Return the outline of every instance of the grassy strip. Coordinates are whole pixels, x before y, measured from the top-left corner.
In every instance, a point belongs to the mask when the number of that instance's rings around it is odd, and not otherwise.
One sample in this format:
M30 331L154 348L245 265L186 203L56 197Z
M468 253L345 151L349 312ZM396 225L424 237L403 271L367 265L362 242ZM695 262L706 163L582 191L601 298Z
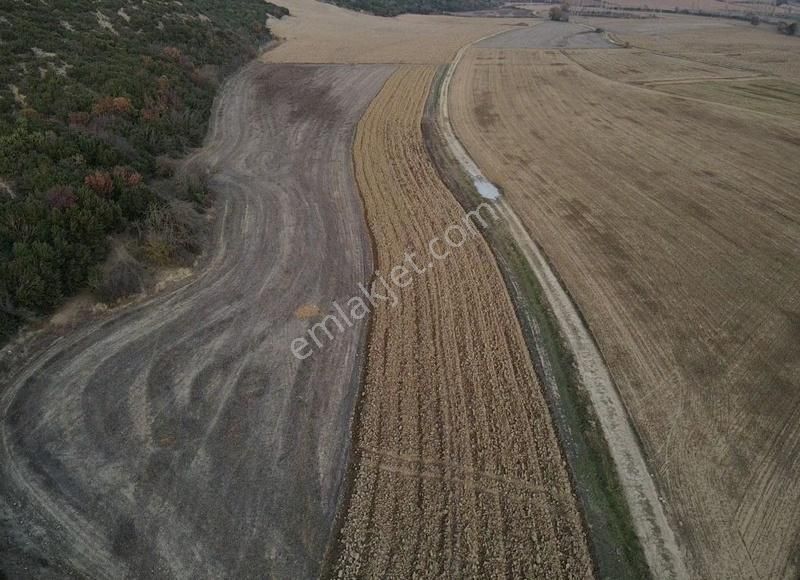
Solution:
M549 306L538 279L506 227L499 222L481 230L495 257L513 301L537 375L545 387L545 394L561 443L562 450L569 465L572 482L580 503L590 539L590 545L599 578L647 578L651 575L628 508L607 443L596 417L588 394L580 382L572 354L562 336L558 323ZM442 67L435 78L426 107L422 129L428 151L442 179L466 211L471 211L484 202L469 179L452 156L437 126L436 115L441 85L446 67Z

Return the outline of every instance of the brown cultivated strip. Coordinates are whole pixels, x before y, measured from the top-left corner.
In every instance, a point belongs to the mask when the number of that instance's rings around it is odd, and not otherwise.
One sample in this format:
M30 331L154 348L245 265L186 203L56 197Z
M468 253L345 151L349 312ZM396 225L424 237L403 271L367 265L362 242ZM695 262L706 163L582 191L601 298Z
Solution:
M397 306L379 306L374 313L355 449L357 459L352 491L335 555L333 575L380 577L440 576L457 577L591 577L592 568L582 525L542 392L535 375L511 303L489 248L480 236L474 236L446 258L412 278L414 282L399 291ZM428 240L443 236L450 224L463 223L464 213L442 182L428 159L420 128L423 106L436 68L429 66L402 66L388 81L359 124L354 150L356 173L374 242L377 269L385 275L396 265L403 264L405 251L414 252L416 265L428 268Z

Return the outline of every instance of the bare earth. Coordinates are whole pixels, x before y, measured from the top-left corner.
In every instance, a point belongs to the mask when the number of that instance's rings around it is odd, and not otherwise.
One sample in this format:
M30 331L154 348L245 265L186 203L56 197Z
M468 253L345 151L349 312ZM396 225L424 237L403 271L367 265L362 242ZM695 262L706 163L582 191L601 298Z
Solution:
M401 290L399 306L377 308L369 340L366 376L357 431L355 478L338 547L333 577L470 577L591 578L592 567L580 519L544 397L530 361L514 311L491 252L481 236L476 234L448 257L415 277L412 284ZM404 251L416 252L422 265L428 261L427 241L444 234L448 225L462 223L464 212L440 180L427 155L420 127L423 109L435 67L404 66L391 77L360 122L355 145L356 172L376 250L377 269L385 274L404 261Z
M467 51L450 90L450 112L458 135L487 177L499 185L529 234L544 250L586 318L632 418L694 574L714 578L796 577L800 569L796 548L800 543L800 388L800 269L800 207L799 182L800 123L741 101L732 106L695 98L681 98L618 80L621 61L630 53L632 64L643 58L634 51L606 50L610 65L604 69L602 51L473 48ZM669 53L669 57L690 59L687 77L697 72L697 62L721 68L728 60ZM745 58L729 75L762 73ZM662 73L675 78L676 66L671 60ZM657 68L657 58L645 57Z
M230 79L221 95L207 145L192 162L211 167L219 202L216 239L206 270L185 287L65 336L25 364L3 388L0 409L0 559L9 577L63 576L114 577L309 577L317 574L331 530L347 462L350 424L360 376L359 351L364 329L362 323L301 365L289 352L289 343L336 299L348 295L371 274L371 258L361 205L351 173L351 141L357 119L393 69L385 66L272 66L255 64Z

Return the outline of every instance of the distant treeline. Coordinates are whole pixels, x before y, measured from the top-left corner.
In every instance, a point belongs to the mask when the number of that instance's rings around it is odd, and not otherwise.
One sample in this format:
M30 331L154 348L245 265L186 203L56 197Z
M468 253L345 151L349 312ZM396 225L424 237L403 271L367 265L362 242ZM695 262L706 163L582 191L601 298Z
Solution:
M440 13L478 10L502 6L506 2L501 0L331 0L331 3L350 9L369 12L381 16L394 16L404 13L435 14Z
M52 0L45 2L6 2L0 16L0 337L9 333L22 320L49 312L66 297L85 286L107 255L109 236L115 232L147 237L146 224L162 219L171 202L151 187L152 178L169 171L169 160L202 143L216 89L223 75L256 55L259 46L271 39L266 23L268 14L282 16L287 10L259 0L195 0L183 3L161 0L133 3L123 0ZM204 193L195 186L182 188L180 195L198 202Z

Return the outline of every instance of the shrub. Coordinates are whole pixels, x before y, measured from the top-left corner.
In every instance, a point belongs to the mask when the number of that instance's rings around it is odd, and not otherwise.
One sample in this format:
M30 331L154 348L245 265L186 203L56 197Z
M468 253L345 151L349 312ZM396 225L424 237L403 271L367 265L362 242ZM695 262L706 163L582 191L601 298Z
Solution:
M113 192L114 186L111 176L108 172L100 171L95 171L84 178L85 185L94 191L94 192L104 196L108 196Z
M187 264L191 261L193 255L199 251L204 227L204 223L202 218L190 203L175 200L168 204L152 204L149 209L140 228L141 243L146 259L156 265Z
M92 107L92 112L95 116L99 116L111 114L123 114L131 112L133 108L131 101L125 97L113 97L107 96L96 101Z
M174 62L179 62L183 56L181 51L177 47L168 46L163 49L163 53L164 57Z
M569 5L565 2L560 5L551 7L549 11L549 16L550 20L554 21L569 22Z
M78 111L69 113L68 117L68 121L69 125L74 127L81 126L86 126L89 122L91 116L87 113L82 111Z
M112 171L113 176L126 186L131 187L138 185L142 182L142 175L129 167L121 166L116 166Z
M113 303L129 296L143 292L145 288L146 271L142 264L136 260L123 250L118 250L104 265L93 272L90 282L93 292L100 301L107 303Z
M51 207L55 209L62 209L74 207L77 202L77 198L72 187L64 185L58 185L53 187L48 191L47 196L48 201Z

